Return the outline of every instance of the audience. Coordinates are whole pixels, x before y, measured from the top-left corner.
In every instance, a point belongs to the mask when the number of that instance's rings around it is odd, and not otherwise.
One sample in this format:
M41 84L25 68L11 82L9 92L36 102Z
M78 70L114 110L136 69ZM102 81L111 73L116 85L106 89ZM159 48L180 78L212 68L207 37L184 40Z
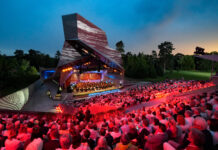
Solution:
M5 149L8 150L22 150L23 149L23 145L22 145L21 141L16 139L16 135L17 135L16 131L13 129L12 128L9 132L8 138L5 142Z
M60 144L61 148L56 149L58 150L68 150L70 148L72 141L71 135L69 134L63 134L62 136L61 134L60 140ZM76 140L75 138L74 141Z
M185 150L200 150L204 149L203 146L205 143L205 137L203 133L199 130L195 128L192 128L189 133L188 138L188 139L190 142L190 143L186 148ZM204 150L209 149L210 149L209 147Z
M43 146L43 150L57 150L55 149L60 148L59 135L59 131L56 129L52 129L50 132L49 137L50 135L50 139L48 141L44 142Z
M179 95L181 93L207 87L213 85L210 83L203 83L195 81L176 81L172 82L168 82L152 84L132 89L124 92L99 96L77 103L74 107L79 109L73 115L57 114L41 114L16 113L0 113L0 133L1 149L12 150L83 150L143 150L168 150L172 149L193 150L214 150L218 148L218 91L214 91L205 93L200 92L189 95ZM100 114L93 114L88 108L95 104L110 105L126 108L132 105L165 96L167 100L159 105L144 108L127 113L123 110L119 110Z

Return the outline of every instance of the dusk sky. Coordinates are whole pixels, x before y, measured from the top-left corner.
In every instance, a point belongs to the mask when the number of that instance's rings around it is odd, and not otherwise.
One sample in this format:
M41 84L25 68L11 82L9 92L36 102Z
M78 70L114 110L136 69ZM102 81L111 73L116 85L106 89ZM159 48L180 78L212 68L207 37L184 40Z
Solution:
M204 47L206 52L214 51L218 51L218 0L0 0L0 48L1 54L13 55L14 49L22 49L26 52L31 48L54 56L55 52L62 49L64 41L64 36L61 16L67 14L78 13L82 16L96 25L106 32L110 47L115 48L115 43L122 39L125 45L125 50L134 53L142 52L146 54L150 54L152 50L158 50L157 45L164 41L171 41L176 49L174 53L180 52L186 54L193 54L196 46Z

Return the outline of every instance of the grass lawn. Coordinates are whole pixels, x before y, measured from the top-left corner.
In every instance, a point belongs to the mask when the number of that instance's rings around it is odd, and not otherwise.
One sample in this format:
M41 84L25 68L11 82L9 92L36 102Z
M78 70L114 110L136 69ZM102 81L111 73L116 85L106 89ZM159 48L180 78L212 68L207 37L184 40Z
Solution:
M210 76L211 76L211 72L207 72L193 71L177 71L173 70L175 71L165 71L167 72L163 75L165 76L154 78L145 78L146 81L154 81L152 82L162 81L166 79L180 79L184 78L186 80L209 80Z

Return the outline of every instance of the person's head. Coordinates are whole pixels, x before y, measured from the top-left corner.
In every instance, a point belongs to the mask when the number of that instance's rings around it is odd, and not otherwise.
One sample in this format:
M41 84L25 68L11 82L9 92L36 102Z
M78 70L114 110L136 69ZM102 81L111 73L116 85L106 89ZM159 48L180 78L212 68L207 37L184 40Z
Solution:
M218 119L218 110L215 110L212 117L214 119Z
M34 123L30 121L29 121L27 125L29 129L30 128L33 128L34 127Z
M185 120L183 116L182 115L178 115L177 117L177 121L178 125L185 125Z
M9 130L13 129L14 127L13 123L9 122L11 123L7 123L6 125L6 129Z
M54 129L52 129L50 133L50 136L51 140L58 139L59 139L59 134L58 130Z
M147 119L143 119L143 124L146 128L147 127L149 126L149 120Z
M169 118L168 121L168 127L175 126L176 126L176 120L175 122L174 118Z
M60 140L60 144L62 149L69 149L72 141L72 139L70 135L71 134L63 134L62 136L61 134Z
M205 137L203 133L199 130L195 128L191 128L190 133L189 131L188 139L191 143L192 144L196 145L197 147L201 148L205 142Z
M57 124L53 123L52 125L51 123L51 130L54 129L58 129L58 128Z
M20 121L18 120L14 122L15 128L19 128L20 124Z
M105 136L106 132L107 131L103 128L100 129L100 134L101 136Z
M81 142L81 138L80 134L73 134L72 137L72 146L74 149L80 146Z
M61 130L67 130L67 124L66 123L62 123L60 129Z
M102 148L107 148L108 147L107 142L105 138L106 137L100 137L98 140L97 147Z
M113 131L117 133L119 132L119 126L117 125L113 127Z
M159 125L159 120L156 118L153 119L154 125Z
M40 127L44 127L45 122L46 121L42 119L42 120L39 121L39 125Z
M74 125L71 125L70 129L69 130L70 134L72 135L77 133L77 131Z
M211 131L216 132L218 132L218 119L210 119L209 122L209 126Z
M122 134L121 139L120 140L123 145L126 145L130 143L130 140L128 135L126 134Z
M90 131L86 129L83 134L83 135L87 140L90 136Z
M128 120L125 119L124 122L124 124L128 124Z
M19 129L19 133L27 133L27 129L22 123Z
M212 111L213 110L213 106L209 103L206 103L206 109Z
M4 127L4 125L2 124L0 124L0 131L3 131Z
M206 130L207 128L207 123L205 119L201 117L196 117L194 120L193 124L193 128L195 128L202 131L202 130Z
M185 113L185 117L187 118L192 116L192 112L190 110L186 110Z
M161 132L166 132L166 126L164 124L160 123L159 122L159 126L158 131Z
M9 134L8 138L11 139L16 138L17 134L16 130L15 129L11 129L10 131L9 129Z
M41 138L42 140L43 135L41 130L39 126L34 126L36 127L33 127L31 138L31 140L33 140L37 138Z
M138 134L138 132L136 128L135 127L131 127L129 130L129 131L128 135L130 140L137 138Z
M193 111L194 115L200 115L200 108L196 107L198 108L193 108Z

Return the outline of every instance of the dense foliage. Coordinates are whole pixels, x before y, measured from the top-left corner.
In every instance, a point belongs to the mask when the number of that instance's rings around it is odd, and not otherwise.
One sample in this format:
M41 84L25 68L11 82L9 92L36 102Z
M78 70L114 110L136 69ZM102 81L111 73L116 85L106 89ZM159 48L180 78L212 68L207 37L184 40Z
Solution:
M196 49L193 54L193 55L185 55L181 53L172 54L173 50L175 50L175 49L172 43L166 41L158 45L159 50L158 54L154 49L151 54L152 55L148 55L141 53L137 54L133 54L130 52L128 52L124 54L125 50L124 49L124 44L122 43L123 54L122 55L123 61L123 65L125 69L125 75L129 77L136 78L154 78L158 76L163 76L165 70L171 70L169 71L175 70L179 71L180 70L190 70L203 71L207 71L205 72L211 71L213 65L213 71L218 71L218 63L194 57L194 55L204 55L205 54L210 55L214 54L218 55L218 52L205 53L203 48L199 47L196 47ZM116 46L120 46L120 42L119 41L116 45ZM118 50L119 48L120 47L115 48Z
M39 78L39 67L46 67L44 68L56 67L59 55L54 58L52 58L48 55L43 54L38 51L34 50L31 49L26 55L23 50L17 50L14 52L14 56L12 56L0 55L0 92L0 96L10 93L15 90L23 88L27 86Z
M150 55L146 55L142 53L140 53L137 55L130 52L126 53L128 54L124 54L122 55L123 59L123 63L125 70L125 75L129 77L140 78L150 77L154 77L163 75L163 70L160 66L159 63L160 65L159 59L154 58Z

